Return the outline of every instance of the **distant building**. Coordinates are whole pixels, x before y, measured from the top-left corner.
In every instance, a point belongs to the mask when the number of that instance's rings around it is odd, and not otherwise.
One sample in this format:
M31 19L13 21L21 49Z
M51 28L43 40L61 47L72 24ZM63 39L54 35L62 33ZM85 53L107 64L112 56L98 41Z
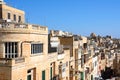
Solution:
M24 11L14 8L9 6L4 3L1 3L0 6L0 80L42 80L40 79L45 80L45 78L48 80L47 76L46 78L47 73L46 68L48 64L47 63L46 57L48 53L48 31L47 27L35 25L30 24L26 24L25 21L24 15L25 15Z

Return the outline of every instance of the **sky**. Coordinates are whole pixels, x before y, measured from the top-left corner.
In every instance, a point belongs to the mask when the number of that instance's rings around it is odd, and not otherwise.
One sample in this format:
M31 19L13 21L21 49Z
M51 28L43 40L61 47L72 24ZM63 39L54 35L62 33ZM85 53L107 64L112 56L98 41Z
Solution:
M115 37L120 38L120 0L4 0L7 4L17 8L25 11L26 13L25 18L26 16L26 22L47 26L49 30L59 30L71 32L75 34L79 34L84 36L88 36L93 32L97 34L98 35L104 36L108 35L112 35L112 37Z

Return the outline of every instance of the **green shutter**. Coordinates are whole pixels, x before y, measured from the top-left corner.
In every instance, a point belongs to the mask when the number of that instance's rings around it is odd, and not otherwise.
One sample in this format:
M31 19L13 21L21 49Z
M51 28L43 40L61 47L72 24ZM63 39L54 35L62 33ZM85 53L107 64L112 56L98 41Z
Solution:
M81 72L81 80L84 80L84 74L85 73Z
M52 80L52 66L50 69L50 80Z
M31 75L28 75L27 78L27 80L31 80Z
M93 80L93 75L91 75L91 80Z
M42 80L45 80L45 71L42 71Z

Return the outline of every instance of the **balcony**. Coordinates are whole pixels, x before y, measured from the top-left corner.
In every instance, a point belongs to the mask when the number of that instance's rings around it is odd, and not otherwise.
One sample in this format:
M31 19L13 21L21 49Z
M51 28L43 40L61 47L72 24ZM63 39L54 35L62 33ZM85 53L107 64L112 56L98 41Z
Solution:
M19 32L23 33L21 32L28 33L43 33L41 34L46 33L47 35L48 31L47 27L36 25L29 24L25 23L21 23L9 22L3 22L1 23L0 24L0 32Z
M25 58L21 57L17 58L11 59L4 58L0 58L0 66L13 66L20 63L24 63L25 62Z

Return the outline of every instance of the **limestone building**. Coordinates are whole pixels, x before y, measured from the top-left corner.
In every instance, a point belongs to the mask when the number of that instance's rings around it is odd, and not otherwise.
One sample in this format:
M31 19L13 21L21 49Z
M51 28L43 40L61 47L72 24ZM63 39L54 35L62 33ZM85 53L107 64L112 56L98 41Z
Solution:
M8 5L1 1L0 6L0 44L0 80L48 80L48 78L50 78L45 76L48 75L46 66L47 67L48 67L47 64L48 64L46 58L47 60L48 48L48 28L44 26L35 25L31 24L26 24L24 15L25 15L24 11L14 8Z

